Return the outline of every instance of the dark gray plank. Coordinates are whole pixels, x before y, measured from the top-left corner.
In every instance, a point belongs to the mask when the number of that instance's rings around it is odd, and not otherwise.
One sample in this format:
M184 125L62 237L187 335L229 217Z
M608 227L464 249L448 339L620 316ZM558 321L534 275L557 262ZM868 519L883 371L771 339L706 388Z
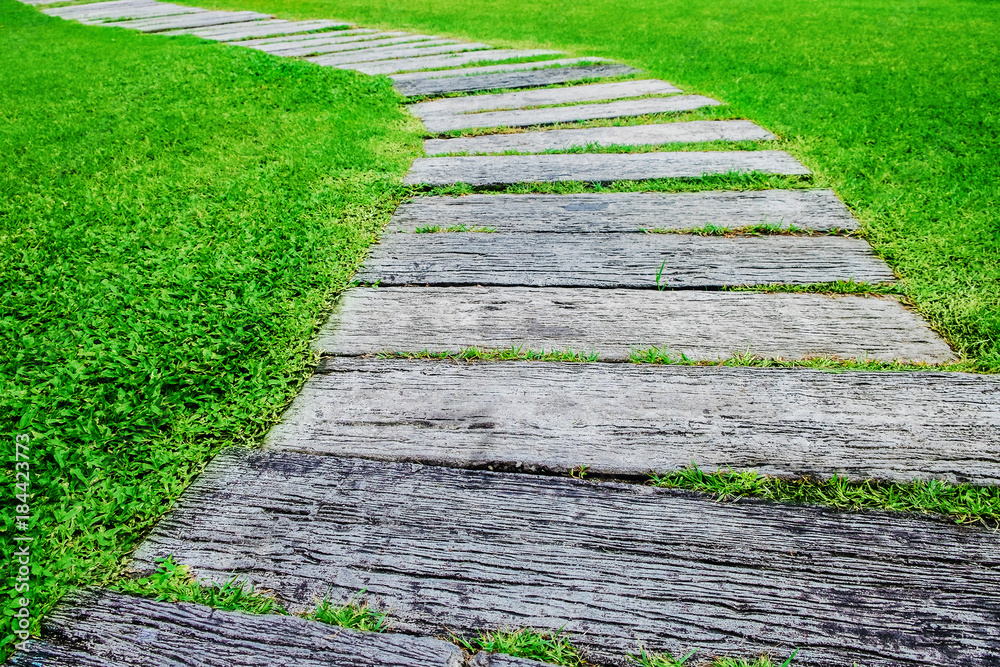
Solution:
M731 237L678 234L545 234L513 232L509 233L453 233L391 234L383 237L356 278L362 282L386 285L501 285L547 287L609 287L690 289L777 283L804 284L852 280L872 283L891 282L895 279L891 270L862 239L834 236L810 237L783 236Z
M640 71L626 65L610 64L604 65L582 66L538 69L520 72L498 72L490 74L455 76L444 78L431 78L394 80L394 86L402 94L409 96L425 96L510 88L515 89L566 83L590 79L621 76Z
M679 93L680 89L667 82L653 79L602 83L524 91L448 98L412 104L407 107L411 113L421 118L442 114L462 114L503 109L515 109L533 106L587 102Z
M712 225L732 229L746 227L763 223L810 230L858 230L858 222L830 189L811 190L717 191L686 193L589 193L565 195L504 195L482 194L457 197L417 197L399 206L389 224L388 231L413 232L419 227L438 226L444 228L461 225L469 227L492 228L499 232L595 233L604 232L637 232L644 229L689 229Z
M365 633L285 615L256 615L214 609L194 604L160 602L97 589L69 593L43 624L42 640L31 642L29 651L16 655L9 665L29 667L48 665L63 667L104 666L197 665L201 667L272 667L280 665L303 667L373 667L387 665L398 667L461 667L465 658L454 644L432 638L393 634Z
M361 34L300 42L284 42L250 47L277 55L284 56L302 56L315 53L331 53L361 49L366 50L384 46L414 42L423 42L434 38L428 35L391 32L374 34Z
M151 33L186 28L228 24L235 24L271 18L268 15L250 11L236 12L213 11L183 16L123 21L108 25Z
M475 52L452 55L431 56L415 58L401 58L390 61L339 66L345 69L350 69L369 74L390 74L427 69L445 69L458 67L477 62L489 62L549 55L557 55L561 52L548 50L520 50L512 49L504 50L499 49L484 53Z
M698 178L708 175L734 172L791 175L809 175L810 171L785 151L743 151L669 152L633 154L555 154L520 156L486 156L417 158L404 178L404 184L446 185L464 183L476 186L493 186L518 183L574 181L607 183L619 181L670 178Z
M268 36L288 35L310 31L329 30L340 27L346 28L348 24L338 21L315 20L311 21L289 21L274 19L245 25L236 29L222 28L224 29L206 28L190 29L190 34L194 34L206 39L221 41L240 41L255 37L260 38Z
M411 44L389 46L381 48L354 49L343 53L307 58L305 59L320 65L331 66L378 61L419 56L425 57L433 55L471 51L484 52L492 48L490 45L481 43L459 43L454 40L446 39L433 39Z
M749 502L721 503L691 494L626 485L287 453L255 452L220 456L138 550L135 564L148 569L154 558L172 554L204 578L223 582L235 571L293 604L307 606L330 589L341 598L363 588L392 610L397 629L433 633L495 627L563 628L596 659L619 661L640 642L649 651L750 656L766 651L783 656L800 647L796 665L934 666L993 666L1000 646L1000 532L904 515L881 513L846 514L819 508Z
M706 97L695 95L685 95L665 98L652 98L570 106L451 115L445 114L426 116L422 120L430 132L443 132L466 129L494 127L519 127L600 119L606 119L688 111L709 106L717 106L721 103Z
M372 29L349 29L330 33L316 33L300 35L287 35L246 40L240 42L238 46L254 47L285 44L291 47L311 42L324 42L329 39L339 40L346 38L353 38L357 36L366 35L373 37L386 34ZM407 33L397 32L387 34L402 35ZM333 34L336 36L331 38L329 34Z
M762 294L723 292L494 287L435 288L381 288L354 288L345 293L331 319L321 328L315 347L329 354L356 356L384 351L456 351L469 347L595 352L603 360L627 360L633 349L665 348L672 354L713 361L747 351L760 357L794 359L820 357L865 358L889 361L897 359L938 363L954 360L950 348L917 316L891 298L831 297L808 294Z
M1000 485L1000 378L953 373L831 373L812 370L638 365L611 363L494 362L474 363L337 357L325 360L268 436L269 449L461 467L566 473L583 464L594 474L639 476L684 468L694 462L703 470L752 470L779 476L842 477L899 481L939 479L985 485Z
M424 149L428 156L459 153L476 154L501 153L511 151L529 153L595 146L635 146L718 141L751 141L776 139L775 135L746 120L725 120L721 121L694 121L632 126L600 127L488 135L447 139L429 139L424 142Z

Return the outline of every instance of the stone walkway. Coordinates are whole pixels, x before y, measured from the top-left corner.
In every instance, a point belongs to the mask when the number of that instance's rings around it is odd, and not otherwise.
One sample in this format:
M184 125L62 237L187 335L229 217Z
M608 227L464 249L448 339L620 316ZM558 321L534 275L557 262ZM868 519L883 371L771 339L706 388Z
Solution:
M937 372L826 373L804 369L650 366L626 363L634 351L656 347L693 360L718 360L737 352L789 360L821 356L941 363L954 359L948 345L915 314L891 297L735 292L719 288L767 283L804 284L846 280L892 283L893 273L853 231L859 224L831 190L799 189L741 192L424 196L402 204L358 279L362 285L349 290L316 341L325 359L261 451L222 453L136 553L135 570L146 573L169 554L204 580L222 583L234 574L277 595L290 611L313 610L319 597L346 600L362 589L391 617L394 634L367 635L290 617L249 615L153 602L97 590L74 593L49 619L42 639L12 661L18 665L527 665L502 655L468 657L436 636L504 627L564 628L594 661L615 665L639 648L697 657L799 653L794 665L998 665L1000 639L1000 534L925 517L754 502L720 503L693 493L653 489L640 483L648 471L729 467L773 474L905 481L925 479L1000 483L1000 383L989 377ZM575 122L687 111L721 104L615 63L543 50L512 50L426 35L370 30L333 21L283 22L255 12L208 11L148 0L120 0L41 10L63 18L166 34L191 34L330 66L389 76L433 137L406 177L407 184L494 187L529 182L648 180L749 172L808 177L809 170L779 150L598 153L594 147L774 139L770 132L744 119L577 128ZM377 353L456 352L468 347L585 352L600 361L592 364L514 361L472 363L378 357ZM676 232L710 225L738 229L765 223L821 234L702 236ZM567 477L583 465L601 482ZM539 153L583 147L593 152Z

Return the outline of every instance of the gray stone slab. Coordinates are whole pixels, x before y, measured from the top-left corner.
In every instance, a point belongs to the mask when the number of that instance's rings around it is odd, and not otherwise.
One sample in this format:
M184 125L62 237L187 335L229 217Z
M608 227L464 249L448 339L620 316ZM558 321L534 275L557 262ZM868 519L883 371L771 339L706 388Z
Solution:
M470 51L483 52L492 48L490 45L482 43L463 43L447 39L433 39L427 41L410 44L390 46L379 48L356 49L337 54L307 58L311 62L326 66L335 66L356 63L362 63L417 56L423 57L448 53L454 53Z
M15 655L9 664L13 667L48 665L64 667L107 666L196 665L200 667L270 667L282 664L303 667L373 667L387 665L398 667L462 667L465 658L456 645L436 639L391 633L382 634L357 631L286 615L259 615L214 609L196 604L160 602L97 588L68 594L43 624L42 638L31 642L28 651Z
M510 88L511 89L526 88L608 77L614 77L637 73L639 70L625 65L614 64L585 67L563 67L531 70L520 72L500 72L470 76L400 80L393 81L395 88L402 94L409 96L427 96Z
M514 232L506 233L434 233L385 235L380 243L372 248L370 256L356 279L385 286L414 285L482 285L552 287L656 288L669 289L700 289L759 284L809 284L852 280L873 283L893 282L896 278L885 262L874 254L865 239L836 236L803 237L782 235L721 237L680 234L603 233L599 234L550 234Z
M251 47L277 55L284 56L303 56L311 54L328 53L357 50L372 50L393 45L415 42L423 43L434 38L430 35L410 34L398 32L394 33L361 34L300 42L270 44Z
M374 35L379 34L379 31L372 29L348 29L334 32L336 33L317 33L298 35L287 35L246 40L240 41L239 46L252 47L266 46L276 44L287 44L292 47L297 43L304 43L312 41L332 39L330 34L334 35L333 39L341 39L345 37L352 37L360 35ZM406 33L392 33L399 35Z
M235 24L272 18L268 15L250 11L234 12L213 11L183 16L145 19L119 22L110 25L147 32L160 32L182 28L201 27L216 25Z
M807 190L716 191L682 193L590 193L559 195L506 195L480 194L457 197L416 197L398 207L387 228L390 232L414 232L417 228L437 226L444 228L462 225L469 227L492 228L499 232L535 232L568 233L633 232L648 229L691 229L708 225L736 229L764 223L810 230L828 231L833 229L856 230L859 223L830 189L811 189Z
M404 178L404 184L447 185L465 182L475 186L492 186L518 183L574 181L607 183L618 181L669 178L699 178L707 175L737 172L791 175L809 175L810 171L785 151L718 151L692 152L660 152L636 154L556 154L521 156L485 156L417 158Z
M497 111L471 114L439 114L426 116L422 119L429 132L443 132L466 129L500 127L519 127L599 119L606 119L688 111L709 106L719 106L720 102L698 95L682 95L664 98L650 98L590 104L522 110Z
M766 358L796 359L830 357L943 363L955 359L946 343L913 313L892 298L834 297L811 294L761 294L740 292L676 291L502 287L410 287L352 288L345 293L330 320L322 327L314 346L323 353L356 356L384 352L457 351L469 347L507 349L520 346L527 350L594 352L601 360L626 361L632 351L654 347L695 360L715 361L748 352Z
M419 71L388 75L395 83L424 81L431 79L449 79L480 75L488 73L504 73L526 71L535 71L544 68L557 68L590 64L607 63L606 59L589 57L581 58L567 58L516 63L506 63L473 67L465 67L461 66L451 69L441 69L430 71Z
M250 38L259 38L269 36L290 35L307 31L328 30L348 24L337 21L291 21L276 19L257 21L252 24L240 24L233 28L226 26L219 28L214 27L206 28L195 28L182 31L176 31L176 34L192 34L207 39L222 41L240 41Z
M221 454L137 552L135 565L145 571L156 557L172 555L202 577L221 583L237 572L257 586L271 590L295 608L329 592L342 598L363 588L391 613L397 630L432 634L504 627L563 628L593 661L620 663L641 644L648 652L699 650L693 665L715 654L751 658L765 651L780 658L800 648L795 665L835 667L857 663L870 667L993 666L1000 649L1000 532L893 512L842 513L823 508L748 501L720 502L690 493L641 486L275 452Z
M337 357L325 360L268 436L270 449L468 468L566 473L584 464L593 475L638 476L681 469L696 463L702 470L751 470L778 476L841 477L902 482L934 479L988 485L1000 483L1000 378L956 373L832 373L813 370L639 365L610 363L495 362L475 363Z
M506 50L496 49L486 53L475 52L450 55L429 56L414 58L401 58L389 61L340 66L346 69L351 69L368 74L389 74L428 69L442 69L453 68L474 63L518 59L549 55L559 55L558 51L542 50L518 50L512 49Z
M424 150L429 156L454 153L481 154L509 152L534 153L552 150L565 150L595 146L636 146L719 141L751 141L776 139L775 135L746 120L722 120L718 121L694 121L632 126L601 127L543 131L425 140Z
M661 95L679 93L680 89L667 82L653 79L582 85L505 93L446 98L408 105L409 112L420 118L438 115L450 115L547 105L613 100L653 95Z

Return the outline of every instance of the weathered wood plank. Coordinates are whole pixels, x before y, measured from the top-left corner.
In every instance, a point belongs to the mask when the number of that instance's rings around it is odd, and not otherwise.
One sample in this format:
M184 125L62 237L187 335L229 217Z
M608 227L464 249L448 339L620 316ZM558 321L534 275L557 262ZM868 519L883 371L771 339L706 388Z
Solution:
M118 22L108 25L151 33L177 29L182 28L203 27L215 25L236 24L272 18L268 15L250 11L234 12L214 11L175 17L153 18Z
M635 154L554 154L519 156L484 156L417 158L404 178L404 184L446 185L464 183L476 186L492 186L518 183L574 181L607 183L617 181L668 178L698 178L712 174L760 172L770 174L795 175L809 175L810 171L785 151L756 151L659 152Z
M315 347L328 354L355 356L382 352L456 351L469 347L593 352L605 360L628 360L631 351L658 347L693 360L716 360L747 352L767 358L797 359L819 357L860 358L940 363L954 360L949 346L920 319L892 298L832 297L810 294L764 294L724 292L495 287L431 288L403 288L385 287L348 289L330 320L321 328Z
M329 590L341 598L363 588L393 614L396 629L430 633L497 627L565 628L593 659L619 662L640 643L649 651L750 656L769 651L784 656L799 647L796 665L840 667L856 662L871 667L992 666L1000 647L1000 532L882 511L852 514L819 508L756 502L722 503L693 494L628 485L275 452L221 455L137 551L135 565L148 570L155 558L171 554L203 578L223 582L235 572L295 605L308 606Z
M482 43L461 43L448 39L433 39L427 41L410 44L375 48L354 49L343 53L307 58L305 59L317 64L327 66L333 66L357 63L364 63L398 58L419 57L469 51L484 52L493 48L489 45Z
M452 69L441 69L430 71L418 71L403 73L392 74L388 77L397 83L423 81L430 79L441 79L480 75L488 73L503 73L538 70L540 68L549 68L575 66L587 64L594 64L607 63L606 59L590 57L566 58L542 61L536 61L516 63L505 63L473 67L460 66Z
M434 38L428 35L392 32L375 34L360 34L342 37L332 37L327 39L288 43L286 42L252 47L273 54L283 56L302 56L314 53L331 53L348 50L378 48L384 46L429 40Z
M521 50L511 49L505 50L497 49L491 50L488 54L475 52L452 55L429 56L414 58L402 58L390 61L339 66L345 69L350 69L369 74L389 74L428 69L445 69L458 67L477 62L489 62L549 55L560 55L559 51L543 50Z
M331 30L337 28L345 28L349 25L340 21L317 20L313 21L289 21L276 19L262 21L236 29L199 28L191 29L189 34L194 34L203 38L221 41L242 41L251 38L266 38L270 36L285 36L321 30Z
M383 237L356 278L362 282L384 285L500 285L546 287L611 287L684 289L778 283L803 284L852 280L859 282L892 282L895 278L889 266L874 254L864 239L833 236L812 237L780 236L723 237L677 234L606 233L602 234L546 234L513 232L509 233L453 233L391 234Z
M29 650L16 655L9 664L13 667L45 665L75 667L105 665L145 667L152 665L197 665L201 667L268 667L293 664L299 667L375 667L385 665L400 667L461 667L465 658L456 645L432 638L390 633L367 633L284 615L257 615L215 609L195 604L157 602L97 588L69 594L43 623L42 639L31 642Z
M634 232L646 229L689 229L712 225L732 229L764 224L818 231L858 229L859 223L832 191L827 189L804 190L718 191L683 193L589 193L562 195L523 195L477 194L458 197L416 197L398 207L387 228L391 232L412 232L420 227L439 226L443 228L461 225L469 227L492 228L499 232L530 232L573 233Z
M637 365L610 363L493 362L473 363L337 357L325 360L268 436L269 449L460 467L566 473L583 464L594 474L635 476L681 469L695 462L702 470L752 470L779 476L842 477L903 482L934 479L988 485L1000 485L1000 379L957 373L830 373L811 370Z
M720 102L698 95L683 95L665 98L651 98L569 106L450 115L445 114L428 116L421 119L430 132L444 132L466 129L496 127L521 127L588 120L638 116L650 114L682 112L710 106L719 106Z
M181 7L170 3L163 3L152 0L111 0L109 1L90 4L65 6L56 8L45 8L40 10L42 14L69 19L75 19L85 16L109 13L113 14L123 9L140 9L154 6ZM187 9L194 10L198 9L188 7Z
M401 94L409 96L425 96L509 88L512 89L542 86L637 73L639 70L626 65L610 64L587 67L565 67L531 70L519 72L499 71L491 67L493 74L467 75L459 77L408 79L394 81L394 86Z
M109 8L95 7L88 5L63 7L49 10L43 10L44 13L69 20L75 20L86 23L99 23L123 19L203 14L206 10L167 3L149 3L137 5L123 5ZM57 11L75 9L74 13L65 12L56 14Z
M324 33L315 33L311 34L274 36L242 41L239 46L253 47L264 46L274 44L286 44L293 46L297 43L303 43L316 40L319 41L331 39L330 34ZM385 34L373 29L347 29L349 30L336 31L334 39L341 39L345 37L353 37L357 35L371 35ZM407 33L389 33L395 35L402 35Z
M747 120L722 120L718 121L694 121L632 126L599 127L578 129L555 130L426 140L423 147L428 156L459 153L476 154L500 153L510 151L529 153L596 146L635 146L718 141L747 141L776 139L775 135Z
M160 34L168 35L181 34L187 34L217 41L227 41L232 35L234 40L242 39L242 35L249 32L248 36L271 35L273 30L280 34L292 22L274 18L255 21L251 23L239 23L231 25L213 26L202 28L183 29L175 31L169 31Z
M532 106L621 99L651 95L659 95L679 93L680 89L667 82L653 79L583 85L506 93L449 98L411 104L407 109L419 118L442 114L447 115L462 114L503 109L515 109Z

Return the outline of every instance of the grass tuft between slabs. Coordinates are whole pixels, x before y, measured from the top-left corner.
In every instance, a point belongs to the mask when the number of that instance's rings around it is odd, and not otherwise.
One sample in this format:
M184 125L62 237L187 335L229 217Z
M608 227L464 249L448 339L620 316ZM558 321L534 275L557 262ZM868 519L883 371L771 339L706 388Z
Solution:
M198 581L191 573L187 566L175 562L172 557L157 559L157 570L150 575L139 579L122 578L109 588L119 592L169 602L189 602L229 611L238 611L254 614L268 614L287 615L287 611L276 598L268 594L254 591L251 585L233 578L220 585ZM390 629L387 614L372 608L368 602L361 599L366 591L362 590L342 604L332 603L328 597L320 601L313 612L298 615L306 619L355 630L380 633Z
M419 125L406 115L389 81L188 37L167 37L51 19L13 0L0 0L0 276L0 427L3 461L12 462L15 434L29 436L30 500L24 527L31 537L30 610L34 625L67 589L116 582L128 553L220 448L258 443L310 373L315 361L307 343L405 192L400 178L420 150ZM11 613L24 593L14 592L14 559L4 559L0 660L12 643ZM23 534L12 510L3 516L2 552L13 553L13 536ZM4 502L14 507L14 465L5 462L2 474Z
M169 602L189 602L229 611L240 611L256 614L286 614L285 610L275 598L254 591L252 587L233 578L220 585L207 584L197 581L191 574L188 567L177 563L171 558L157 559L157 570L148 576L138 579L121 579L109 588L120 592Z
M653 486L681 489L709 493L724 501L747 497L786 503L813 504L844 511L882 510L942 515L960 524L980 524L992 527L1000 526L1000 487L982 487L965 484L953 484L936 480L905 483L885 483L868 480L852 481L835 476L828 480L819 480L810 478L786 479L759 474L753 471L734 472L721 470L709 474L695 466L678 471L651 475L650 482Z
M561 629L550 631L528 627L515 629L487 630L472 638L465 638L452 634L449 639L470 654L481 652L499 653L565 667L589 667L594 664L585 659L583 652L572 643L570 636ZM625 655L625 663L639 667L684 667L698 651L694 649L680 659L669 653L649 653L640 645L637 653ZM765 654L752 659L729 657L715 657L698 660L698 664L707 667L774 667L772 660ZM797 651L782 663L780 667L789 667Z

